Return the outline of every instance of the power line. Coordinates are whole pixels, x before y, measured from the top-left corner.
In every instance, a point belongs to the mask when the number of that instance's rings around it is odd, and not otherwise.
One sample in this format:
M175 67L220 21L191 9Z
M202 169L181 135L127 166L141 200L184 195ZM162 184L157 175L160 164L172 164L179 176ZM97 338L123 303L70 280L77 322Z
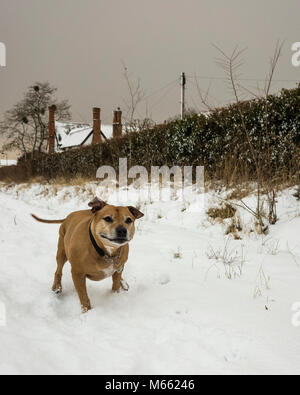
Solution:
M156 102L149 106L149 112L155 107L162 102L165 97L174 89L176 83L180 82L180 78L176 78L159 88L155 90L151 93L141 99L141 102L145 102L150 98L160 93L167 89L167 90ZM228 81L228 78L224 77L216 76L194 75L193 76L189 75L185 75L187 79L192 80L198 79L207 80L211 80ZM238 78L237 81L265 82L267 79L257 78ZM273 79L274 82L292 82L290 83L300 82L300 80L288 79ZM82 122L87 123L83 118L79 112L72 106L72 110L78 115ZM193 106L196 104L194 98L192 97ZM219 100L209 95L215 100L220 103L222 103ZM107 116L105 119L107 120Z
M178 80L174 81L173 81L172 87L171 85L170 88L164 93L165 94L161 96L160 99L158 99L155 103L151 105L149 109L150 111L159 104L160 104L165 97L173 90L176 85L175 86L175 81L177 84Z
M170 82L164 86L154 91L150 94L146 96L142 99L144 101L162 91L167 88L171 85L175 83L176 82L178 82L178 78Z
M226 81L229 79L225 77L221 77L205 76L196 75L194 76L187 76L187 78L192 79L193 79L196 77L197 79L214 80L221 80ZM258 78L238 78L237 81L250 81L255 82L259 81L264 82L266 81L266 79ZM296 80L290 79L273 79L273 81L278 82L300 82L300 79Z

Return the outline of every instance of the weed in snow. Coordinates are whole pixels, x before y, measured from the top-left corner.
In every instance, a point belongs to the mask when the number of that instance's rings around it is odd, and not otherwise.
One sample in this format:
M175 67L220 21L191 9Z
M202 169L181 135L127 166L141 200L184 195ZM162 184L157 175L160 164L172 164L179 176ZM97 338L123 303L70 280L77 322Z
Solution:
M263 290L270 290L270 277L267 276L264 271L263 266L264 265L261 265L256 279L256 283L254 291L254 299L263 295Z
M271 238L266 238L268 239L262 238L262 242L260 250L257 252L261 253L265 253L266 254L275 256L276 255L279 253L279 240L275 240Z
M177 253L176 251L173 255L174 259L178 259L176 260L181 259L182 259L182 254L180 250L180 248L178 248Z
M240 253L236 248L230 248L230 244L232 239L228 237L226 242L224 248L220 249L214 249L211 245L206 253L208 259L216 261L211 267L216 267L219 272L219 263L223 265L225 270L225 277L231 280L241 276L243 272L243 268L245 263L244 249L242 245Z
M299 202L300 200L300 186L298 187L297 187L296 191L293 195Z

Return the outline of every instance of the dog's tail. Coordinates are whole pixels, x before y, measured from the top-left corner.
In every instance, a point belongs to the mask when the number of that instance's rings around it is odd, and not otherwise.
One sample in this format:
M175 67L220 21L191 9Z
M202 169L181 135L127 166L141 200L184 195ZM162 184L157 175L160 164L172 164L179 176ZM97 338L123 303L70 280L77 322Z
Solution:
M48 220L42 219L33 214L30 215L37 221L42 223L51 224L62 224L65 220L66 219L58 220Z

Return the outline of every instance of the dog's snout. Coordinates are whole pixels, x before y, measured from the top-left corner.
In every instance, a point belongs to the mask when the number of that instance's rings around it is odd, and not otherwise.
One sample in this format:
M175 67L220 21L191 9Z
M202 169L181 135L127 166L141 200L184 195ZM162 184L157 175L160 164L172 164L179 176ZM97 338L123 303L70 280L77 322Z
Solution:
M119 226L116 230L117 239L118 238L126 238L127 236L127 229L125 227L121 226Z

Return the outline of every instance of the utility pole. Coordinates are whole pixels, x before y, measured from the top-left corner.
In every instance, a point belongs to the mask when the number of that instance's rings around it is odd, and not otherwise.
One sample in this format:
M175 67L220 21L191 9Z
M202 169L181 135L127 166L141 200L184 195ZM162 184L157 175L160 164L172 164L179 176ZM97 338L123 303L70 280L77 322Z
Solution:
M181 75L181 120L183 120L185 115L185 95L186 77L184 71Z

